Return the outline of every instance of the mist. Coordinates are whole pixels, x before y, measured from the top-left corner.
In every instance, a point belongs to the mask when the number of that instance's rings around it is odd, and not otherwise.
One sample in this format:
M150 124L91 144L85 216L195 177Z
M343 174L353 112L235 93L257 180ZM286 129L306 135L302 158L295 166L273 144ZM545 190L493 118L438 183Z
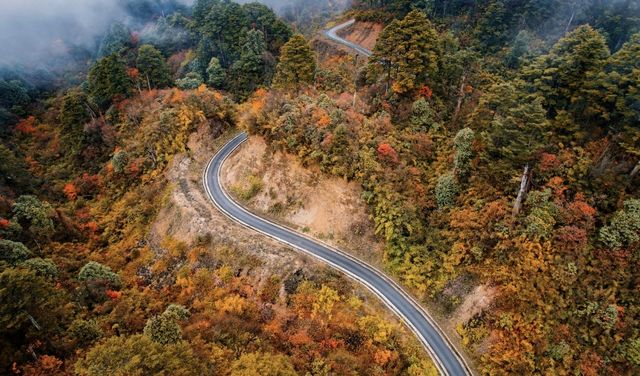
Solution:
M101 38L112 23L116 21L121 22L136 30L143 30L145 22L153 21L151 18L141 21L141 16L148 17L157 16L175 10L176 5L191 6L195 0L8 0L0 0L2 6L0 12L0 68L20 67L23 71L37 69L50 70L70 62L73 56L90 57L96 50ZM314 1L304 0L260 0L281 14L289 6L316 5ZM327 4L345 3L345 0L325 0L317 2ZM256 0L236 0L241 4Z
M9 66L17 64L28 67L47 66L50 59L55 59L66 56L73 48L89 48L95 44L96 40L114 20L126 18L124 10L118 1L110 0L86 0L82 1L72 0L2 0L2 10L0 14L0 66Z

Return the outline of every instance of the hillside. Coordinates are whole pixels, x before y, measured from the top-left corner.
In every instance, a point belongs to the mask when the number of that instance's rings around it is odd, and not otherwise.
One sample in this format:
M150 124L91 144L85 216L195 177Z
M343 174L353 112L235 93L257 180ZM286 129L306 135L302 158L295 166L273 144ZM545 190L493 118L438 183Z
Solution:
M640 7L636 1L501 1L460 2L399 0L355 2L341 14L346 2L298 0L272 3L280 14L260 3L216 0L106 1L92 8L59 0L59 6L12 3L3 10L4 53L0 66L0 374L47 375L434 375L447 368L487 375L640 375ZM351 255L325 247L326 258L311 258L313 245L284 244L244 226L215 208L205 165L241 131L249 137L221 166L222 184L243 208L304 234L302 243L314 238ZM341 39L318 32L354 18L356 23L339 31ZM371 57L357 57L349 41L372 50ZM329 262L344 274L319 261L338 255L351 263Z

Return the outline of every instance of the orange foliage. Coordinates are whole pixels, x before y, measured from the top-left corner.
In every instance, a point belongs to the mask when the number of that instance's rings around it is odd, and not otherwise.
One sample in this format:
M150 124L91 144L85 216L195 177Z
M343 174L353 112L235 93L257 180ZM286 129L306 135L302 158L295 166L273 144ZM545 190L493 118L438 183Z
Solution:
M565 226L558 229L557 234L557 239L565 243L574 245L580 248L586 245L588 240L588 236L586 230L575 226Z
M155 99L159 96L159 91L155 89L150 89L152 90L146 90L141 93L140 98L144 101L151 101Z
M77 189L73 183L66 183L63 188L63 191L69 201L75 201L77 198L78 194Z
M386 143L380 143L378 146L377 151L380 156L394 163L398 163L399 159L397 153L393 147L390 144Z
M34 173L38 171L40 168L40 164L34 158L30 156L26 156L25 159L25 161L28 167L29 171Z
M289 342L295 346L301 346L308 345L313 343L313 339L309 336L305 330L300 330L290 336L289 337Z
M94 221L90 221L82 226L88 233L93 234L97 233L99 229L98 224Z
M431 99L433 94L433 92L431 88L429 86L425 85L421 87L418 94L419 94L419 96L429 99Z
M322 341L322 345L326 348L331 349L335 349L339 347L341 343L341 341L339 341L333 338L330 338Z
M551 188L554 192L555 197L559 199L564 197L564 193L568 188L568 187L564 185L564 180L560 177L556 176L556 177L551 178L547 184L547 186Z
M581 357L579 366L582 376L595 376L599 375L599 372L603 365L603 361L600 356L595 353L591 351L586 351L588 352L583 353Z
M257 114L258 113L264 108L267 92L264 88L258 88L254 93L250 101L250 105L251 111L252 111Z
M321 145L324 150L328 150L331 146L333 143L334 138L335 138L333 133L327 133L321 143Z
M57 375L64 374L61 369L63 361L59 359L54 356L46 355L41 355L35 363L27 365L23 368L22 367L22 372L15 370L16 373L21 373L26 376L44 376Z
M74 180L74 186L77 187L78 191L83 194L93 194L98 192L102 186L103 182L102 183L102 178L99 174L94 175L90 175L85 172L79 177Z
M10 223L8 219L2 218L0 218L0 228L4 229L8 228Z
M561 163L557 156L555 154L545 153L543 152L540 159L540 168L541 172L545 172L554 170L560 167Z
M141 163L140 159L132 162L127 166L126 171L129 176L133 178L138 176L141 172L142 171L139 165Z
M185 101L187 97L187 93L185 91L175 88L170 90L166 96L165 95L164 102L166 104L177 104L181 103Z
M384 349L380 349L375 352L373 357L375 363L380 365L383 366L388 363L388 362L396 359L397 358L397 354L391 350Z
M324 110L320 108L315 108L314 111L313 115L319 128L324 128L331 124L331 119L325 110Z
M118 291L110 290L106 290L105 295L108 297L112 300L117 300L121 298L122 296L122 292Z
M35 125L36 119L34 116L30 116L26 119L22 120L16 125L15 130L16 131L20 133L25 134L33 135L36 131Z

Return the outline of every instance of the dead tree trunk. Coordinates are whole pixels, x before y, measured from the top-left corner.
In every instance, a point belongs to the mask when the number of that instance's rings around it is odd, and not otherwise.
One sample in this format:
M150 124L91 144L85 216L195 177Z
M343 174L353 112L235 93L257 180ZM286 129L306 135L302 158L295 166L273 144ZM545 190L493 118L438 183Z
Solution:
M461 83L459 91L459 95L457 101L456 107L453 116L452 120L452 124L456 124L465 94L466 81L466 77L464 74L461 79Z
M513 207L512 214L513 216L517 216L521 210L522 206L527 194L530 185L531 175L531 171L529 165L527 164L524 169L524 171L521 180L519 191Z
M633 169L630 174L630 178L634 179L633 178L640 172L640 161L638 161L638 162Z

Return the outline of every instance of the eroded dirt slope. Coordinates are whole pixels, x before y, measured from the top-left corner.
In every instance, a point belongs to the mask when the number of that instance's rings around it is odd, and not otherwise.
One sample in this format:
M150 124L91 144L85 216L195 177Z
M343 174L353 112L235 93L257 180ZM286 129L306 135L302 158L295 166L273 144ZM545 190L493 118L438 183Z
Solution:
M292 156L270 150L262 138L253 136L226 163L223 169L224 184L238 197L259 213L282 222L323 241L346 250L372 263L379 263L382 253L382 244L376 240L366 205L360 198L362 190L356 183L333 177L328 177L317 170L305 168Z
M355 22L353 25L339 31L338 35L349 41L357 44L372 51L375 46L376 41L380 33L383 29L384 25L378 23L366 22Z

